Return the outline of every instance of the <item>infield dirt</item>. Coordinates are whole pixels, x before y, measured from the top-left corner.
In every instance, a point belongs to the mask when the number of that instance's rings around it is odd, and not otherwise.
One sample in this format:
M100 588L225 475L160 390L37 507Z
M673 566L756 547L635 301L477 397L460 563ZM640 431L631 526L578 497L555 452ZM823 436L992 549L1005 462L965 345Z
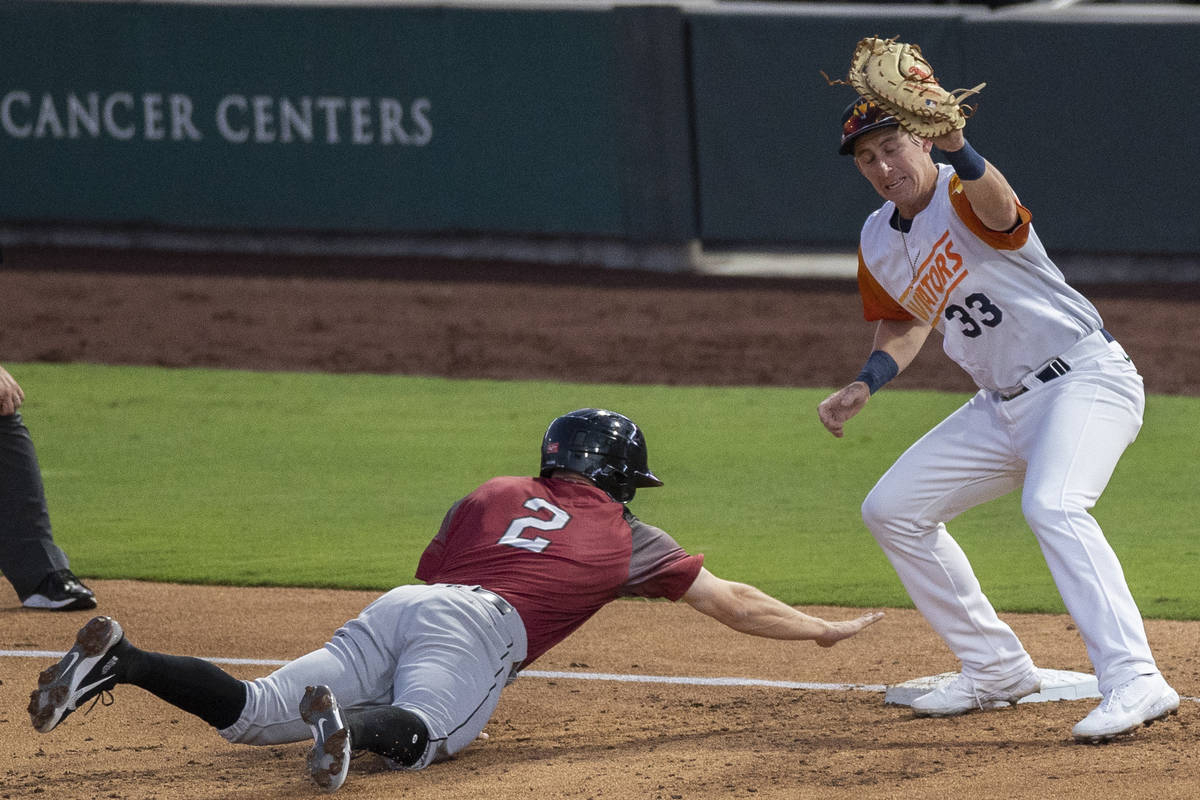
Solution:
M836 386L858 367L871 342L852 283L716 278L426 261L251 257L18 249L5 251L0 283L0 362L46 361L710 385ZM1200 623L1149 620L1146 625L1161 668L1184 698L1179 715L1108 746L1076 746L1068 733L1095 701L1041 703L944 720L915 719L907 709L884 706L880 692L654 684L523 677L507 689L483 740L450 761L419 773L390 773L372 756L356 759L340 796L364 798L662 798L987 798L1196 797L1200 780L1200 729L1196 724L1200 677ZM0 798L286 798L316 795L303 770L305 744L256 748L228 744L202 723L133 687L118 687L113 706L78 711L48 736L33 732L24 707L38 675L54 658L3 657L0 665ZM896 608L863 635L830 649L740 636L684 606L624 600L613 604L534 665L533 669L880 685L957 669L954 658L915 612ZM148 649L224 658L288 659L313 649L376 595L368 592L202 587L93 580L104 613L120 618L133 642ZM1096 287L1084 287L1145 376L1148 393L1200 395L1200 339L1188 336L1200 302L1196 287ZM0 651L64 651L92 612L57 614L22 611L6 582L0 588ZM1041 667L1091 671L1083 646L1069 618L1055 615L1005 615ZM966 377L931 345L894 387L971 391ZM265 674L269 666L230 666L240 678ZM845 609L805 608L835 619L858 613Z

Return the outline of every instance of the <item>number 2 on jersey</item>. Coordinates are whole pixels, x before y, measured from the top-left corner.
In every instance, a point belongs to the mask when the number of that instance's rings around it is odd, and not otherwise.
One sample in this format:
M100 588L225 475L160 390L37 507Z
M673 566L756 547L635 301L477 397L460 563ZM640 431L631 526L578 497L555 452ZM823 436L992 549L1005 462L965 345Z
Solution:
M541 498L534 497L523 503L524 507L534 512L548 511L552 516L548 519L532 516L519 517L512 521L498 543L530 551L539 554L551 543L549 539L539 536L532 538L526 538L521 535L527 529L549 531L560 530L565 527L571 518L566 511Z

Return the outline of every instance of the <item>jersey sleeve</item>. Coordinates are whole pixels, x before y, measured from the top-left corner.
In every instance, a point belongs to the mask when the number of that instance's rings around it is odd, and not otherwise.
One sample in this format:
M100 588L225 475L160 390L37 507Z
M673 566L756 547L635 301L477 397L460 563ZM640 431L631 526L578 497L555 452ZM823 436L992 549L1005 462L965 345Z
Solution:
M626 518L632 530L633 543L628 580L621 588L620 595L650 598L665 598L675 602L684 595L698 576L703 563L703 554L690 555L662 530L642 522L627 511Z
M978 218L967 197L958 176L953 175L948 185L949 197L955 213L973 234L987 245L997 250L1017 250L1024 246L1029 238L1032 216L1030 211L1017 200L1018 223L1015 228L1007 232L991 230Z
M877 281L867 267L860 247L858 254L858 284L863 306L864 319L871 321L887 320L908 321L914 319L913 315L896 302Z

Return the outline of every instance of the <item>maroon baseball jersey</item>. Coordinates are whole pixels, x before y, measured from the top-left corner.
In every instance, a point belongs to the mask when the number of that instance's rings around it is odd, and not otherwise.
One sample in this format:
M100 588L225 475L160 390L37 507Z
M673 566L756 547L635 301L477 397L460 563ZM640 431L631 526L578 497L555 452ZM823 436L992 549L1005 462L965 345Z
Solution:
M428 583L478 584L503 596L519 611L528 635L527 665L571 633L607 603L623 595L678 600L694 582L702 567L703 555L688 555L668 534L637 519L626 507L595 486L553 478L499 477L488 481L450 508L438 533L421 556L415 577Z

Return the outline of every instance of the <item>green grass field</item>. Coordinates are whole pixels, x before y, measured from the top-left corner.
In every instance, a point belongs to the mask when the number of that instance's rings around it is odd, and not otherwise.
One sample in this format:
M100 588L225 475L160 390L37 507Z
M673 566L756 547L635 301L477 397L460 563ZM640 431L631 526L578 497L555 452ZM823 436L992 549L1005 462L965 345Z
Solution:
M452 502L492 475L534 473L541 434L553 416L584 405L613 408L634 418L647 432L651 466L668 486L640 492L630 507L643 519L668 531L689 551L706 553L706 566L722 577L749 581L791 603L909 608L907 596L859 517L859 503L878 477L905 447L966 399L958 394L882 391L839 441L825 433L814 411L828 390L593 385L538 382L459 381L430 378L103 367L86 365L8 364L28 394L23 413L38 448L56 537L82 576L243 585L286 585L383 589L412 581L418 556ZM1151 396L1142 433L1126 454L1095 512L1122 562L1145 617L1200 619L1195 458L1200 449L1200 400ZM967 513L951 525L995 605L1002 610L1062 612L1062 605L1014 494Z

